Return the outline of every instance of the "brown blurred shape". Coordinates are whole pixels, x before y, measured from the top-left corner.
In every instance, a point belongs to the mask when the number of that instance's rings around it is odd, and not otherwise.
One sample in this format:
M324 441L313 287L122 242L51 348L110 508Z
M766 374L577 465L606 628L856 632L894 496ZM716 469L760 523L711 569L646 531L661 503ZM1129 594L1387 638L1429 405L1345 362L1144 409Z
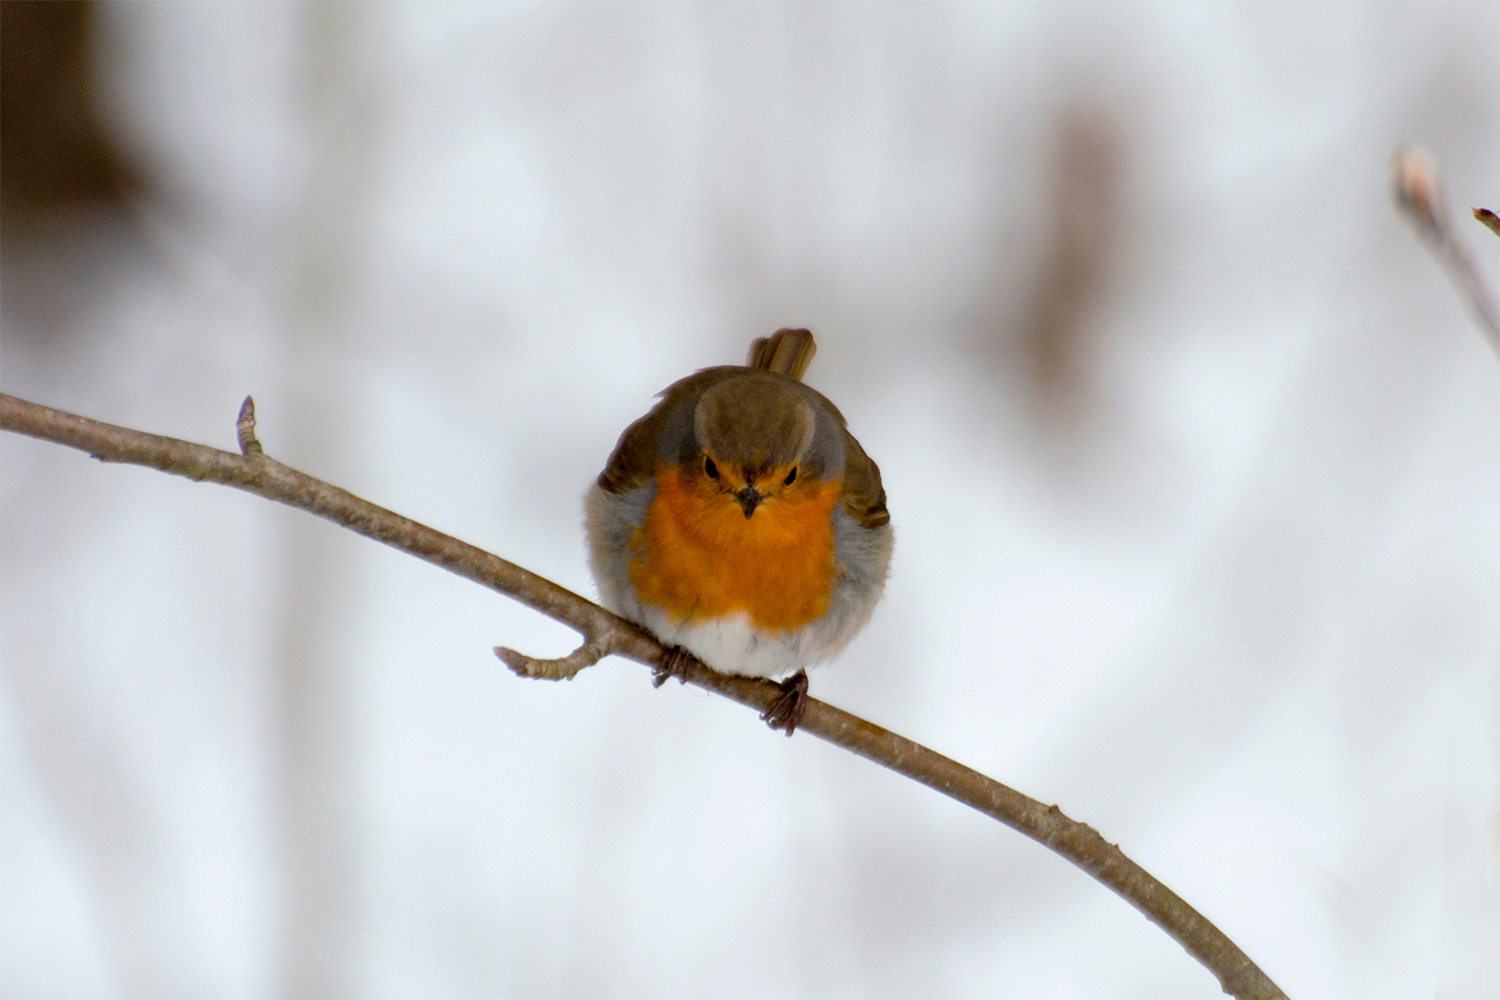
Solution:
M1051 206L1046 245L1028 308L1015 329L1013 343L1037 421L1055 431L1076 431L1094 406L1100 387L1089 368L1093 326L1090 321L1107 275L1119 225L1121 156L1115 131L1101 115L1073 112L1061 118L1051 170Z
M7 225L87 205L119 203L139 187L137 177L102 127L97 103L98 87L94 49L97 14L95 4L84 0L3 0L0 4L0 216Z

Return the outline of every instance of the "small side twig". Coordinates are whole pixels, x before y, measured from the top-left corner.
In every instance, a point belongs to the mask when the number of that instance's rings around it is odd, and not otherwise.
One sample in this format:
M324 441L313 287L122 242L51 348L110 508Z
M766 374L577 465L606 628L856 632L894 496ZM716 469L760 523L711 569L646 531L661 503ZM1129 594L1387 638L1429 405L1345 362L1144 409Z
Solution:
M557 661L536 660L507 649L496 652L517 673L556 679L572 675L609 653L620 655L766 714L785 695L782 686L765 679L719 673L684 650L669 650L646 631L546 579L505 560L288 467L246 444L254 440L253 405L247 400L237 425L244 455L104 423L0 394L0 428L84 450L103 461L142 465L194 480L221 483L315 514L488 587L577 630L586 638L583 647ZM1223 990L1237 998L1285 999L1285 994L1232 940L1170 889L1085 823L896 733L811 697L797 728L897 772L992 817L1048 847L1118 894L1161 928L1217 977Z
M566 657L554 659L537 659L506 647L494 647L494 653L514 672L520 676L533 679L556 680L570 680L582 670L598 662L611 652L609 641L605 638L601 640L590 639Z
M1496 356L1500 359L1500 306L1481 277L1466 245L1456 231L1447 207L1440 171L1433 155L1418 147L1397 149L1394 159L1394 196L1398 207L1417 235L1445 270ZM1475 209L1475 217L1492 228L1496 226L1483 216L1489 210Z
M241 452L244 456L263 455L264 450L255 433L256 426L255 405L252 396L247 395L240 409L236 424L238 440Z

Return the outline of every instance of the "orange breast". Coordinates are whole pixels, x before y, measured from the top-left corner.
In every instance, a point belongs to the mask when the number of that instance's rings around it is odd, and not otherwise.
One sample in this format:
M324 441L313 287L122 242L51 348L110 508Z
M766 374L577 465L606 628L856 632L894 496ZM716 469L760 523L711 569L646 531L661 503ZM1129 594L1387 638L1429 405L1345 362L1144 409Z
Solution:
M748 520L735 500L701 477L664 465L657 468L657 494L633 540L630 576L640 602L660 607L681 622L693 622L746 612L755 626L768 630L789 630L819 618L827 609L834 568L831 513L840 493L840 482L800 481L783 495L765 500Z

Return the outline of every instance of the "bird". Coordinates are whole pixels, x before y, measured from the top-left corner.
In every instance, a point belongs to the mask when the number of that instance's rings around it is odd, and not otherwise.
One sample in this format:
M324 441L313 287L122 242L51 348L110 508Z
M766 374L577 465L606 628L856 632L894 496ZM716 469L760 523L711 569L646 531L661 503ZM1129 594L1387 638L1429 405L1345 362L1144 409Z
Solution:
M817 350L810 330L786 328L752 342L745 365L707 367L668 386L650 411L627 427L585 498L585 520L591 570L604 607L652 631L670 651L656 670L657 687L680 672L684 649L721 672L780 679L781 694L761 718L792 736L807 705L807 669L834 658L867 625L886 585L894 538L879 469L847 428L845 418L827 398L801 381Z

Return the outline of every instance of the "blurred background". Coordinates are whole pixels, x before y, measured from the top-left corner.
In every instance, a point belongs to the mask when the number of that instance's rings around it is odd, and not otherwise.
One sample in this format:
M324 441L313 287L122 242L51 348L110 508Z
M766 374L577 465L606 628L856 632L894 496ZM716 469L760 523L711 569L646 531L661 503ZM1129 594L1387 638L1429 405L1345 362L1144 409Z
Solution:
M812 327L822 348L807 380L836 401L883 470L898 541L889 592L873 623L838 662L813 673L813 694L900 731L1091 823L1218 924L1294 997L1500 997L1500 366L1389 203L1391 150L1410 140L1434 151L1485 278L1500 274L1500 244L1466 210L1500 203L1500 5L39 5L4 3L0 389L91 417L232 449L240 399L255 394L263 443L279 459L590 594L578 499L624 428L667 383L699 367L740 361L750 340L787 324ZM575 644L570 631L430 566L270 502L0 434L0 994L7 996L820 996L1215 997L1215 980L1131 907L1040 846L942 797L805 735L783 740L743 709L610 659L566 685L519 681L489 651L498 643L553 657Z

